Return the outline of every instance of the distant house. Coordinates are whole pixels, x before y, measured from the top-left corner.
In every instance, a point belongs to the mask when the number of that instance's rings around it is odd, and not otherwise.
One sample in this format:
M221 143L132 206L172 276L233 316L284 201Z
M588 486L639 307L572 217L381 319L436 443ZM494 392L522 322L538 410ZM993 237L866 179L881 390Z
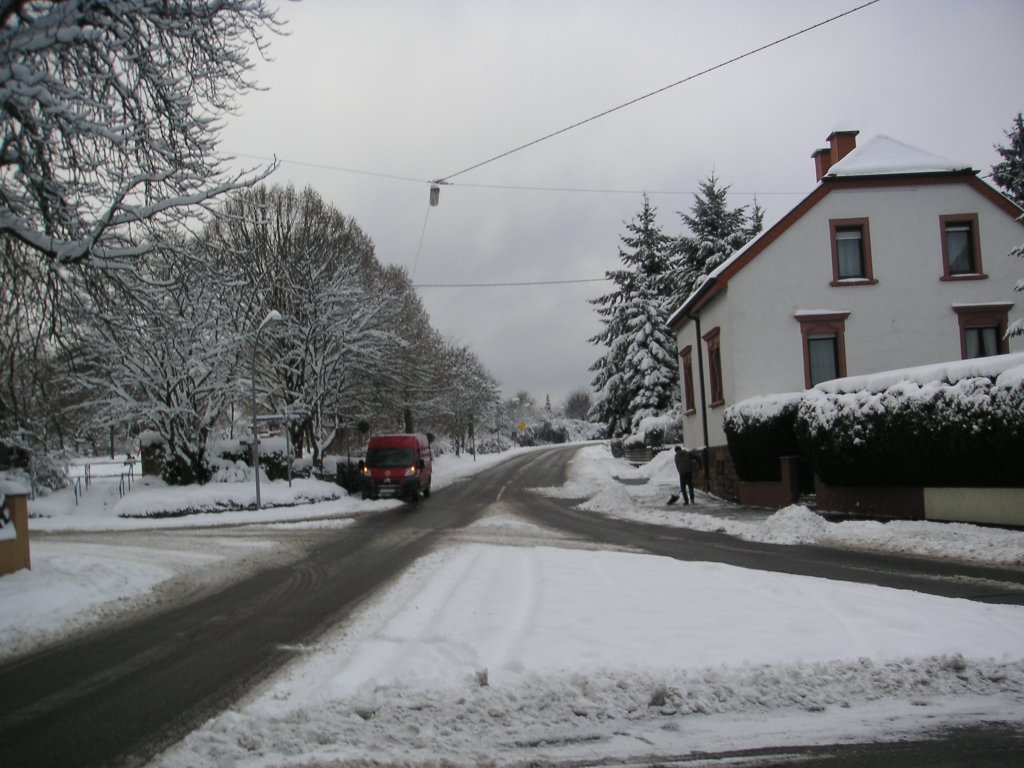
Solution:
M976 170L880 135L857 147L855 130L829 135L829 147L813 153L818 185L797 206L726 261L671 315L670 325L677 338L688 443L708 446L708 488L720 495L736 499L736 485L721 423L725 407L755 395L798 391L833 378L965 358L1024 350L1024 338L1004 339L1007 325L1022 316L1022 303L1012 286L1024 273L1024 263L1007 254L1024 240L1020 209L979 177Z

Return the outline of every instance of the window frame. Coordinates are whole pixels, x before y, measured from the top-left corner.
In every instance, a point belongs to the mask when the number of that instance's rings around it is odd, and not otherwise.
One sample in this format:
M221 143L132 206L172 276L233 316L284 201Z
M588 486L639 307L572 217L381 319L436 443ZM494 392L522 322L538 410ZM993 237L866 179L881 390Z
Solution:
M977 213L961 213L940 215L940 238L943 274L940 280L945 281L958 281L988 279L988 275L984 273L980 243L980 235L979 218ZM971 235L970 240L972 252L974 272L965 273L951 273L950 268L948 240L947 235L949 226L969 225Z
M692 357L693 349L692 345L687 345L678 353L681 359L684 402L684 411L687 416L696 413L696 404L694 386Z
M953 309L957 316L959 328L961 360L973 359L967 357L967 331L971 329L996 327L997 331L998 354L1009 354L1009 344L1006 334L1009 322L1009 311L1014 307L1013 303L1004 302L972 305L953 305Z
M843 378L847 376L847 369L845 339L845 323L850 314L848 311L821 313L798 313L794 316L800 325L805 388L810 390L814 386L811 382L810 349L809 343L812 336L834 336L837 367L837 378Z
M721 356L721 327L715 327L703 335L707 350L708 360L708 374L710 398L709 407L714 408L725 404L724 391L724 386Z
M829 219L831 256L832 260L832 278L830 285L834 287L845 287L877 284L878 280L874 279L869 219L865 217L857 218ZM859 228L861 235L861 254L863 275L859 277L840 277L839 241L838 234L842 231L846 231Z

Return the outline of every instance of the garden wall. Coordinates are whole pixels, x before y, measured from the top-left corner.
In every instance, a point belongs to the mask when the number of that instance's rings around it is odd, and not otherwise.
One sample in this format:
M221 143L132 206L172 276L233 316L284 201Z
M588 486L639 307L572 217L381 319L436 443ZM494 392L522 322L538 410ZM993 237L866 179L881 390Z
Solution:
M957 522L967 522L1024 527L1024 488L924 488L925 519L931 520Z
M781 480L777 481L738 481L738 500L741 505L763 507L778 509L788 506L798 501L800 496L799 457L792 456L779 458Z
M1024 527L1024 488L901 487L829 486L816 477L816 505L819 512L830 512L857 517L927 520L949 522L961 522Z

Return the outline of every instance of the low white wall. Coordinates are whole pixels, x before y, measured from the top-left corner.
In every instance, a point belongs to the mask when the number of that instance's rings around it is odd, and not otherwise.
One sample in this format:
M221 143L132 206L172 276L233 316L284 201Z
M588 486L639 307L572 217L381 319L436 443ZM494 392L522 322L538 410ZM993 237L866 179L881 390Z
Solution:
M925 518L929 520L994 524L1012 526L1024 526L1024 488L924 488Z

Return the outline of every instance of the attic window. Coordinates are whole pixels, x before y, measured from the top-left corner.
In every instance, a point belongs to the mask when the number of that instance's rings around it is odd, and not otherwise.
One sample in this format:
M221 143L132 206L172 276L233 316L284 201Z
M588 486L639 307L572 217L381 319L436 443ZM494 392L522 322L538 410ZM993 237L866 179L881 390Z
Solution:
M943 280L982 279L986 277L982 272L979 234L977 214L960 214L941 216L942 238Z
M864 265L863 240L863 231L861 227L844 227L836 230L836 242L838 261L838 279L862 278L865 276Z
M873 276L868 218L857 219L837 219L829 221L832 261L832 286L871 284L876 282Z

